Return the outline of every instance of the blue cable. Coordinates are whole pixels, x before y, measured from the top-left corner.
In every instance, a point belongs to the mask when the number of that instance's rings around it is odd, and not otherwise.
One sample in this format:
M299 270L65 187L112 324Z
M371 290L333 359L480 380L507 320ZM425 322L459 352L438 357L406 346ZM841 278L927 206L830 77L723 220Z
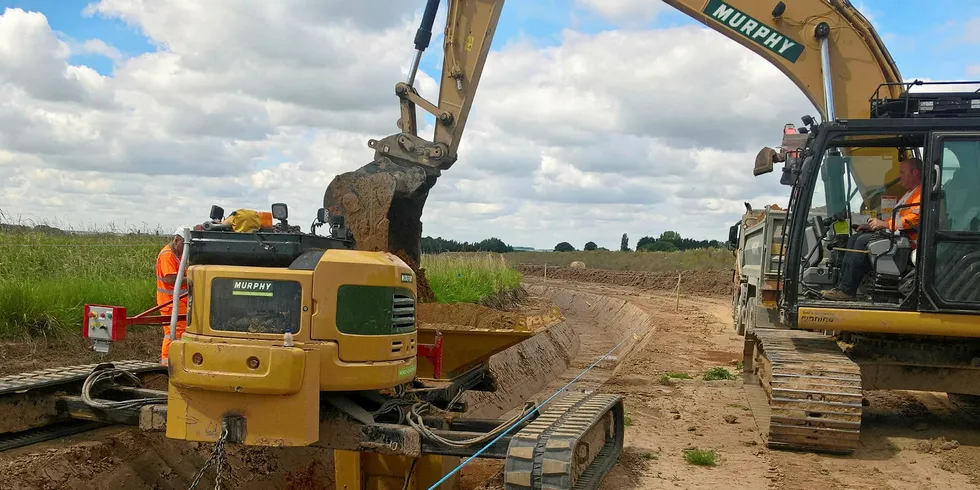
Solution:
M468 458L437 482L431 486L428 490L434 490L459 470L492 446L514 428L522 423L533 414L548 403L560 393L566 389L581 377L596 366L600 362L607 357L633 336L631 334L605 354L597 359L595 362L558 390L537 407L532 410L483 447L473 455Z

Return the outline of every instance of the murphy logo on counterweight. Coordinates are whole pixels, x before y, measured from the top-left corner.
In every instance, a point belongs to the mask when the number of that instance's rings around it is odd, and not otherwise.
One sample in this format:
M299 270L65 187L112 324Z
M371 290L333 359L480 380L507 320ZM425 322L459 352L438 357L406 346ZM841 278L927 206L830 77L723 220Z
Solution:
M273 284L271 281L262 281L234 280L232 295L249 296L273 296L272 288Z
M720 0L709 0L702 13L725 25L761 46L793 63L795 63L804 50L804 46L798 42Z

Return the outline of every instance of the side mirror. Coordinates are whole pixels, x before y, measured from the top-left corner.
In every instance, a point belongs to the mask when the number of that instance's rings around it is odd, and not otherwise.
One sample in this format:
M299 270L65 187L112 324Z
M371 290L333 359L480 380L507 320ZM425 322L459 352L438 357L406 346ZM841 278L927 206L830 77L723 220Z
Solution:
M214 221L220 221L224 219L224 209L221 207L216 205L212 205L210 212L210 219Z
M738 247L739 231L741 225L741 221L733 225L729 229L729 235L727 244L729 250L734 250Z
M753 175L756 176L772 172L774 162L777 157L776 151L769 147L765 147L757 154L753 171Z
M326 223L329 216L328 217L328 212L326 208L319 208L316 217L317 223L322 224Z
M800 159L797 157L788 157L782 169L782 174L780 178L780 184L788 186L793 186L797 179L800 166Z
M288 206L284 203L273 203L272 206L272 215L274 219L282 221L288 219Z

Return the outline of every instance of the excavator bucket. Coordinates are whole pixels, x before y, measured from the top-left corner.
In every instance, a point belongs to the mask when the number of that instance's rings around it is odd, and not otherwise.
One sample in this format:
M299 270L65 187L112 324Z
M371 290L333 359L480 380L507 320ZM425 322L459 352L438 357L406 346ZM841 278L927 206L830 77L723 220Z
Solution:
M421 345L434 343L437 328L443 336L442 373L441 379L452 379L487 361L494 355L535 335L530 329L480 329L457 325L442 325L420 324L418 328L418 341ZM421 356L418 360L417 378L433 378L433 365Z
M328 186L324 196L324 207L333 215L344 215L347 227L353 232L356 249L367 251L386 251L394 254L407 263L416 273L417 302L432 302L434 298L421 266L421 238L422 230L421 215L430 188L434 185L436 177L428 176L424 168L399 166L386 157L380 157L357 170L341 174L335 177Z

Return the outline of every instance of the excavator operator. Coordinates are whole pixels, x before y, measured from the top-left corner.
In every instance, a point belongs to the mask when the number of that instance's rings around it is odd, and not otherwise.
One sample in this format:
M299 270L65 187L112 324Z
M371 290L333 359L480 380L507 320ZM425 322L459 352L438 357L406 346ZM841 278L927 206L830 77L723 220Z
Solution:
M160 305L172 300L174 296L174 288L180 261L183 250L183 225L176 228L172 240L160 250L156 259L156 303ZM167 365L170 343L170 327L168 323L163 325L163 336L161 350L161 364ZM180 339L186 328L186 321L178 321L176 325L176 338ZM186 314L188 297L179 298L179 307L178 314ZM172 313L172 304L159 309L161 315L169 317ZM182 281L181 290L177 296L187 291L186 274Z
M909 189L896 206L909 205L898 209L896 224L890 216L886 220L870 218L867 224L858 226L859 233L852 234L848 241L847 249L852 250L866 250L869 242L879 230L905 231L914 250L917 239L917 228L919 224L921 191L922 160L914 157L901 161L899 179L904 188ZM821 293L824 299L839 301L853 299L861 281L871 268L871 260L867 253L846 252L843 259L840 284L835 288Z

